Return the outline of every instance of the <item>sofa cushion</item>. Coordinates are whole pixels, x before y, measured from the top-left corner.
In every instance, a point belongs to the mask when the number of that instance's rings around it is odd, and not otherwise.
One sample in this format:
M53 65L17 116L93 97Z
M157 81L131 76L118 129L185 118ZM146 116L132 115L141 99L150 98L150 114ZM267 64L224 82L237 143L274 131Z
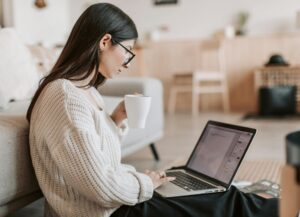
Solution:
M37 182L35 178L30 158L28 142L28 124L24 116L25 115L9 115L0 115L0 130L1 134L0 141L0 168L1 172L0 181L0 204L4 204L13 200L34 192L39 189Z
M5 28L0 30L0 78L0 108L6 107L11 99L18 100L22 100L31 97L37 87L38 81L40 77L38 74L37 69L34 62L29 50L20 39L18 35L14 29L10 28Z
M20 100L8 103L8 104L5 109L0 110L0 115L20 116L24 116L24 119L28 108L31 101L31 100L26 99L24 100Z

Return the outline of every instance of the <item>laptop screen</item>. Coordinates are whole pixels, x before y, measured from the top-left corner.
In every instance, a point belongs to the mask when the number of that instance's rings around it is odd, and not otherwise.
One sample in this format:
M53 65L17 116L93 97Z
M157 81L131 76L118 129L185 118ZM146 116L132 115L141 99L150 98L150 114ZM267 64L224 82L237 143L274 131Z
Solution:
M191 169L228 185L231 183L232 179L236 172L242 160L255 133L254 129L240 127L232 125L222 124L216 124L212 121L209 121L204 130L188 162L187 167Z

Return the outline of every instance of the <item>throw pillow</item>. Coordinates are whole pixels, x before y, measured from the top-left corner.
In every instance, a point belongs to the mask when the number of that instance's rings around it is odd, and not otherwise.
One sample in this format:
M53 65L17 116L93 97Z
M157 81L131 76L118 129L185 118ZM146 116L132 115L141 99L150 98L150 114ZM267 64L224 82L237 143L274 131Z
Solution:
M29 50L28 49L19 37L16 31L12 28L4 28L0 30L0 95L0 108L4 108L7 107L9 101L14 100L19 100L30 99L34 93L38 85L40 77Z

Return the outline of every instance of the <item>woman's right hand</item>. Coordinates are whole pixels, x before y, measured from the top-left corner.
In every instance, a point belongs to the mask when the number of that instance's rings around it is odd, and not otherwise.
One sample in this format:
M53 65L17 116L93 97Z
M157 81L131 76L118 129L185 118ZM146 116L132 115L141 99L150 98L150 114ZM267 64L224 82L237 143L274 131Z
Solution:
M167 177L165 172L164 171L160 171L156 172L157 171L152 171L146 170L145 173L147 175L150 177L153 183L154 189L158 188L158 187L167 182L175 180L175 177Z

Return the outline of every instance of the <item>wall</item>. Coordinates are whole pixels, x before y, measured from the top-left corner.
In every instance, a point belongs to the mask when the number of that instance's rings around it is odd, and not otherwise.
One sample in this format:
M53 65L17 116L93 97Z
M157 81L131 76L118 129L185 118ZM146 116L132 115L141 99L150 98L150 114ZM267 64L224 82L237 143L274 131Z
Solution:
M243 0L239 1L235 0L227 0L226 2L218 0L179 0L178 5L165 6L154 6L152 0L111 0L107 1L93 0L46 0L48 7L42 10L36 9L33 5L34 0L0 0L5 2L4 9L4 22L8 25L16 26L26 42L32 43L41 42L48 44L60 43L64 41L69 33L71 28L84 9L90 4L97 2L110 2L120 7L132 17L138 28L141 38L145 37L146 33L155 29L159 26L164 25L169 27L169 32L161 34L161 39L176 39L199 38L205 38L211 35L217 30L221 29L230 24L233 24L237 13L242 10L247 10L250 14L250 18L247 27L248 35L261 35L274 33L291 32L295 31L296 12L300 10L299 0L287 0L283 2L279 0Z
M70 23L71 19L70 7L71 3L70 0L50 0L46 1L47 7L41 9L37 9L34 5L34 0L3 0L4 11L4 22L5 26L14 26L18 31L23 40L29 44L36 43L40 42L46 45L51 45L59 43L64 43L69 33L71 25Z
M247 27L249 35L255 35L295 31L296 11L300 10L299 0L287 0L283 1L279 0L228 0L224 1L216 0L179 0L179 4L174 6L154 6L152 0L111 0L106 2L110 2L120 7L130 15L136 23L139 30L142 36L147 32L152 30L161 25L166 25L170 27L170 32L161 37L171 39L178 38L189 38L206 37L211 35L215 31L222 28L227 25L234 23L235 18L237 13L242 10L247 10L250 14L249 22ZM95 0L85 0L88 2L104 2Z
M3 11L2 0L0 0L0 27L3 26Z

